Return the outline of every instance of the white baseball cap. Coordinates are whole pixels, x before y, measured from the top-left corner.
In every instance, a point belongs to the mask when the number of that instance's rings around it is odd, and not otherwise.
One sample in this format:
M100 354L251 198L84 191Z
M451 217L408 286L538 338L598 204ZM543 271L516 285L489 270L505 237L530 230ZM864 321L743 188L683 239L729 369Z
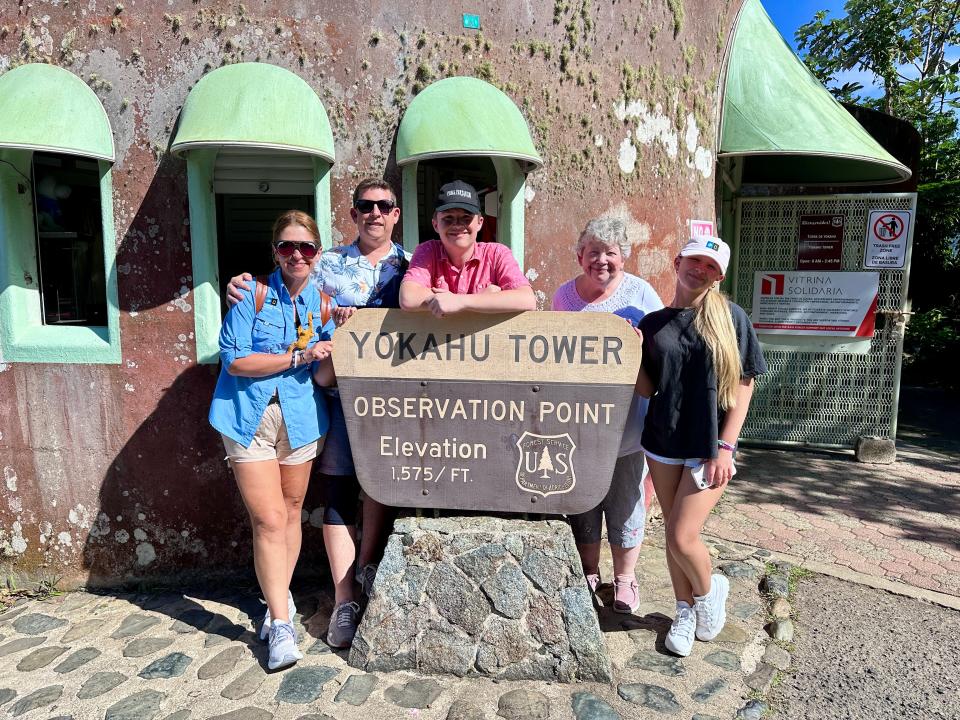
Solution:
M680 256L705 256L714 259L720 267L721 274L725 275L728 267L730 256L730 249L729 245L719 238L711 236L698 236L690 239L680 252Z

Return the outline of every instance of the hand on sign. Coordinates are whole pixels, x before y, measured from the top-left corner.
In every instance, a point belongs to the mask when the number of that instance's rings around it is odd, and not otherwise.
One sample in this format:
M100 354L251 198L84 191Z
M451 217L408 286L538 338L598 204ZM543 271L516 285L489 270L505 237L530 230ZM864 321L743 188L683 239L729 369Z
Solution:
M643 335L641 330L628 321L627 321L631 326L634 330L641 342L642 344L643 340Z
M248 273L243 273L239 275L232 277L226 289L227 291L226 300L229 306L233 306L243 300L244 292L251 290L251 286L247 284L253 282L253 276Z
M303 360L308 362L324 360L332 354L333 341L319 341L304 351Z
M345 306L341 306L333 309L333 318L336 326L339 327L343 325L356 311L356 307Z
M438 288L433 288L434 296L427 301L427 308L434 316L440 318L463 311L465 305L463 297L449 292L449 290Z

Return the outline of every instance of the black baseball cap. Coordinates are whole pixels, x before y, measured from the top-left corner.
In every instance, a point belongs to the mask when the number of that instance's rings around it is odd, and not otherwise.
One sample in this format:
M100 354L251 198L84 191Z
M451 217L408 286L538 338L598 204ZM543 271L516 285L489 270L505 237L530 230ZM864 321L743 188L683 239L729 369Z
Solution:
M480 214L479 196L475 188L466 182L456 180L441 186L434 210L439 212L455 208L462 209L476 215Z

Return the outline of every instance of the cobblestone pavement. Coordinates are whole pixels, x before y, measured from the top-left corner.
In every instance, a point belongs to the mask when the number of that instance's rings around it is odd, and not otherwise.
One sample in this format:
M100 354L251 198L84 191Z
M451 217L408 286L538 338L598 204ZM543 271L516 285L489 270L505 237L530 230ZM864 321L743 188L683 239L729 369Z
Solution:
M898 585L929 590L947 595L946 604L956 605L960 588L960 453L947 446L932 448L898 442L898 460L892 465L859 464L850 453L794 449L778 450L745 448L740 471L706 525L706 533L724 540L750 543L821 571L832 565L891 583L890 590Z
M297 621L305 657L295 668L275 673L265 672L265 648L253 631L264 609L257 597L224 589L214 594L182 593L119 595L74 592L47 599L24 601L0 614L0 717L88 720L289 720L410 718L448 720L568 718L600 720L667 717L702 720L734 717L756 685L770 682L755 676L769 639L764 629L767 607L757 588L767 552L728 543L712 552L738 570L731 582L728 624L716 642L697 643L690 658L678 659L663 649L663 639L673 614L673 599L664 561L661 532L654 526L645 545L638 570L644 603L633 616L618 615L604 608L598 611L615 674L613 684L584 683L500 682L478 678L427 677L406 673L365 674L347 666L345 652L331 652L323 640L332 599L329 587L309 591L296 587ZM609 578L613 570L607 555L603 574Z

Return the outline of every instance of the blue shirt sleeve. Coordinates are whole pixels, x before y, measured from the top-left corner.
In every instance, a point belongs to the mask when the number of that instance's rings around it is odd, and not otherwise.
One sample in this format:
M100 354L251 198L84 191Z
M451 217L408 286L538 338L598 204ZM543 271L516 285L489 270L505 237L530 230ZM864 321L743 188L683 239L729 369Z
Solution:
M254 292L245 290L243 299L229 310L223 322L219 337L220 356L224 368L228 368L237 359L249 356L253 352L252 343L252 330L255 317L254 298Z

